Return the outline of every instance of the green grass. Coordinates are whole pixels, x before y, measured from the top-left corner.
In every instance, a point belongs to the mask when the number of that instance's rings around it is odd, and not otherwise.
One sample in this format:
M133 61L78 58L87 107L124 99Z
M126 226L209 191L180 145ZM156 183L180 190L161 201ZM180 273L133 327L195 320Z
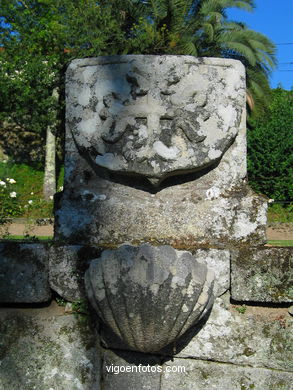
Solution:
M269 240L268 243L269 245L278 246L293 246L293 240Z
M53 217L53 200L47 202L43 197L43 185L44 173L42 169L38 169L26 164L17 164L8 161L7 163L0 162L0 180L6 181L7 178L13 179L17 182L11 186L11 189L17 193L17 199L20 206L20 212L18 212L17 217L32 218L48 218ZM59 174L58 179L57 192L63 184L64 174L64 168L62 167Z
M274 204L274 203L269 205L267 217L268 217L268 223L272 223L276 222L283 223L289 223L293 222L293 203L288 204L284 206L280 204Z
M14 240L31 241L46 241L51 240L54 238L51 236L28 236L18 235L14 235L8 234L10 235L5 236L5 238L3 238L5 241L10 240Z

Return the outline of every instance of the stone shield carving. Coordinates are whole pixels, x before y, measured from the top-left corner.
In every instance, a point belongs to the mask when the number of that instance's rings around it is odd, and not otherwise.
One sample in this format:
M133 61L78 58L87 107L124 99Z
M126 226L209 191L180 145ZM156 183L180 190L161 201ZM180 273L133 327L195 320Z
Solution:
M131 349L143 352L156 352L173 342L199 321L207 312L213 303L213 272L209 270L205 264L196 260L189 252L176 250L169 246L154 247L148 244L144 244L139 247L124 245L116 250L107 250L103 252L100 258L92 261L90 266L85 275L86 290L90 301L103 323L110 327L113 332Z
M97 57L99 58L72 61L67 73L68 108L67 113L67 125L73 136L79 150L96 169L104 169L121 174L140 175L145 176L155 185L171 175L201 170L218 161L233 141L238 131L245 96L244 83L239 77L239 72L243 75L243 67L238 61L213 59L206 59L202 62L194 57L186 56L145 56L134 55L130 56Z

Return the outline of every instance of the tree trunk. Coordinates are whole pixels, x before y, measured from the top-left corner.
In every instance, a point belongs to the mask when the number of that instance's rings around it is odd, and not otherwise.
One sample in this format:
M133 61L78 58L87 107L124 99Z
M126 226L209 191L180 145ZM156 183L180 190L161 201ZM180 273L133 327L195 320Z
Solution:
M46 201L52 200L54 195L56 191L56 137L54 133L54 127L56 122L48 126L46 132L46 147L45 164L45 168L43 188L43 194ZM58 99L58 92L56 88L51 95Z

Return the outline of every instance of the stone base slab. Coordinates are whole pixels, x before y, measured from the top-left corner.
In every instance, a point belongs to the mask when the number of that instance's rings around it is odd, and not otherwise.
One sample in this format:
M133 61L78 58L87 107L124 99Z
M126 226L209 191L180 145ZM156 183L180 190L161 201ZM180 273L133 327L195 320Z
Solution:
M52 303L49 307L38 309L0 309L0 390L31 390L35 389L42 390L100 390L100 357L97 338L94 334L86 317L79 315L64 315L64 307L59 307Z

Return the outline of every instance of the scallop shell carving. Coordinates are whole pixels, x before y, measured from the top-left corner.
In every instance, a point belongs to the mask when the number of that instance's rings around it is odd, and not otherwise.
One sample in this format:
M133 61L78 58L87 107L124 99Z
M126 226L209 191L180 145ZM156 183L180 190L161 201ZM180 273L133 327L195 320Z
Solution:
M169 246L154 247L146 243L137 247L128 245L124 245L115 250L105 250L99 258L92 261L85 275L86 290L90 301L103 323L110 327L113 332L132 350L143 352L155 352L160 350L177 339L200 320L210 308L213 302L213 287L214 275L204 263L198 261L189 251L178 251Z

